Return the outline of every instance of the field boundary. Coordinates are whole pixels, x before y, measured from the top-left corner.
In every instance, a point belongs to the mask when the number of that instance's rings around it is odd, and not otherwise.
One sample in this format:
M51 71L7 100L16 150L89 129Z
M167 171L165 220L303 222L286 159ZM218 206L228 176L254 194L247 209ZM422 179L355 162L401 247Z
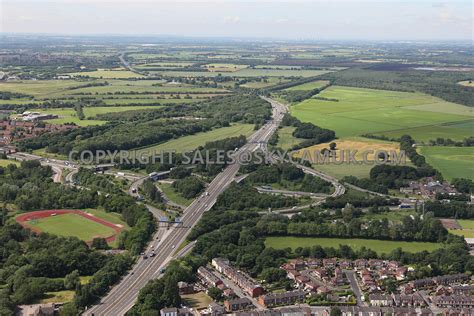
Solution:
M115 233L113 235L103 238L109 243L114 241L123 228L122 225L112 223L88 213L83 211L77 210L42 210L40 211L35 211L22 214L17 216L15 219L20 225L33 231L37 233L44 233L41 229L30 225L26 222L33 220L47 218L51 216L69 214L73 214L81 216L91 221L95 222L113 229ZM86 241L87 244L91 244L92 240L90 241Z

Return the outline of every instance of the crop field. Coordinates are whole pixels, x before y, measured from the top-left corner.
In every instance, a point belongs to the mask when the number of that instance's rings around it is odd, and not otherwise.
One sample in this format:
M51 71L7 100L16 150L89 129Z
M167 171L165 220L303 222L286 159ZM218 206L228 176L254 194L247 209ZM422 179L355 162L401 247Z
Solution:
M268 69L257 69L247 68L232 72L215 72L185 71L170 71L156 72L156 73L164 76L179 77L185 76L188 77L214 77L220 75L224 76L247 77L258 77L262 76L273 77L309 77L318 76L330 72L325 70L290 70Z
M73 73L69 73L67 74L74 77L81 76L88 76L93 78L114 79L140 78L144 77L143 75L135 73L131 71L123 69L117 70L112 70L100 69L102 70L92 71L79 72Z
M451 180L454 178L467 178L474 180L474 147L458 147L436 146L424 146L419 148L420 154L424 155L428 163L430 163L434 168L438 169L447 180Z
M453 140L461 141L462 140L470 135L472 136L474 129L474 120L463 121L450 123L444 123L436 125L425 126L419 127L402 129L377 133L372 133L379 136L383 135L390 138L396 139L406 134L411 136L420 143L427 143L431 140L435 140L437 138L449 138Z
M111 244L125 225L119 224L115 224L86 212L61 210L51 210L49 211L40 211L25 213L16 217L16 221L22 225L31 229L37 232L45 232L61 236L73 236L78 238L87 242L91 242L94 238L99 237L105 238Z
M393 241L382 240L360 239L328 238L295 237L267 237L265 241L266 247L271 247L275 249L281 249L290 248L294 250L299 247L309 247L313 246L332 247L337 248L341 245L347 245L354 249L360 249L361 247L365 247L374 251L379 254L386 253L390 253L393 249L401 248L405 251L414 253L424 251L424 250L431 251L441 248L441 244L426 242L415 242Z
M394 142L389 142L358 137L353 137L349 138L344 138L335 140L337 150L357 150L355 157L359 162L363 160L362 152L371 151L375 152L366 156L369 161L374 160L374 153L378 151L395 152L400 153L399 144ZM344 176L351 175L362 178L369 176L370 169L375 165L371 164L338 164L332 163L328 164L318 163L314 163L313 168L329 174L338 178L343 178ZM320 151L325 148L329 148L329 143L323 143L303 149L308 151L305 157L314 159L314 153ZM303 156L303 150L295 151L294 155L297 157ZM408 158L406 159L406 165L412 165ZM337 161L342 157L336 156Z
M252 134L254 127L252 124L236 124L229 127L220 128L209 131L181 137L161 144L137 150L139 153L143 152L145 153L165 151L169 151L184 152L193 150L200 146L204 145L205 143L221 139L243 135L248 136Z
M318 89L324 86L330 82L323 80L317 80L315 81L310 82L295 86L285 89L287 91L307 91L315 89Z
M4 104L19 104L32 103L47 99L70 100L70 98L80 98L86 96L90 98L103 100L116 99L130 100L128 103L134 103L134 99L144 98L157 99L163 99L167 98L174 99L177 94L181 94L182 103L193 101L182 97L189 95L191 97L206 98L212 96L216 93L224 93L228 90L217 88L203 87L199 87L188 84L170 83L163 80L116 80L112 79L108 80L95 79L87 81L67 80L36 80L20 81L0 83L0 91L6 91L14 93L22 93L33 97L34 99L23 98L8 100L2 100ZM124 100L122 104L126 104L128 102ZM106 83L107 81L107 85L97 85Z
M223 63L211 63L213 64L209 64L202 66L205 68L209 71L212 72L234 72L248 67L248 65L229 64Z
M470 117L474 118L474 114L468 107L459 107L443 100L420 93L411 93L369 89L334 86L323 91L318 96L339 101L331 101L315 99L308 99L292 107L291 113L299 119L305 122L311 122L319 126L335 130L338 137L358 136L369 133L385 134L391 131L403 132L403 130L420 127L439 126L450 123L465 121ZM446 106L448 110L444 113L440 110Z

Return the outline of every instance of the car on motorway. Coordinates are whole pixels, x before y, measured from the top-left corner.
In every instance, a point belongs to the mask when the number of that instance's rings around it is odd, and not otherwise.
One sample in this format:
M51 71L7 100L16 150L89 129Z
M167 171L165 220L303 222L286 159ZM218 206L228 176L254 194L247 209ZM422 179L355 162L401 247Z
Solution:
M159 270L161 272L159 273L164 273L166 270L166 268L163 268Z

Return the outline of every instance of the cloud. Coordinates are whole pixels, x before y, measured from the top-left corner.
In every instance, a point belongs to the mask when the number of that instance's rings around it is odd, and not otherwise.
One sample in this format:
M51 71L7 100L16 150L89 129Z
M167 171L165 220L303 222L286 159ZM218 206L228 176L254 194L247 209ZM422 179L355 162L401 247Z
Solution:
M239 23L241 19L239 16L228 16L224 17L224 23L233 23L231 24Z

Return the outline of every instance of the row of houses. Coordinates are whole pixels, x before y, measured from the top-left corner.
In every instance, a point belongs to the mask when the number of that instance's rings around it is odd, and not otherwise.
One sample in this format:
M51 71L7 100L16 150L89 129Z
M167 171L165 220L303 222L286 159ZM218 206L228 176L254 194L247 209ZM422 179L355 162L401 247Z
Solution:
M474 308L474 300L472 296L462 295L452 295L448 296L435 296L431 298L433 303L438 307L441 308Z
M454 308L446 310L439 314L434 314L429 308L390 307L383 307L345 306L337 306L342 316L388 316L386 315L396 316L473 316L474 310L466 308ZM331 316L331 310L336 307L315 307L307 305L298 305L298 306L274 308L274 309L240 311L227 313L227 315L243 316ZM187 309L167 308L160 311L160 316L190 316ZM215 316L226 315L224 311L221 306L214 303L209 308L206 315Z
M332 269L338 267L342 269L353 269L359 270L363 269L376 270L382 269L384 268L391 271L396 271L399 267L403 267L396 261L391 260L371 259L358 259L354 260L339 258L326 258L322 259L314 258L309 258L307 259L299 259L291 260L287 263L282 266L283 269L288 270L295 270L299 271L307 269L325 268Z
M468 275L464 274L455 274L451 275L446 275L429 278L414 280L409 282L408 285L414 289L430 288L442 285L449 285L457 283L461 283L469 281L471 279Z
M417 293L411 295L385 294L369 294L369 301L372 306L387 306L408 307L420 307L427 306L427 304L421 295Z
M303 303L305 299L307 292L300 290L291 291L282 293L274 293L263 295L259 297L259 303L265 307L272 307L279 306L290 305L298 303Z
M227 259L219 258L214 258L212 261L212 265L218 272L222 274L228 278L237 285L245 292L252 297L257 297L263 294L264 290L262 286L256 281L245 273L241 271L230 265L229 261Z

